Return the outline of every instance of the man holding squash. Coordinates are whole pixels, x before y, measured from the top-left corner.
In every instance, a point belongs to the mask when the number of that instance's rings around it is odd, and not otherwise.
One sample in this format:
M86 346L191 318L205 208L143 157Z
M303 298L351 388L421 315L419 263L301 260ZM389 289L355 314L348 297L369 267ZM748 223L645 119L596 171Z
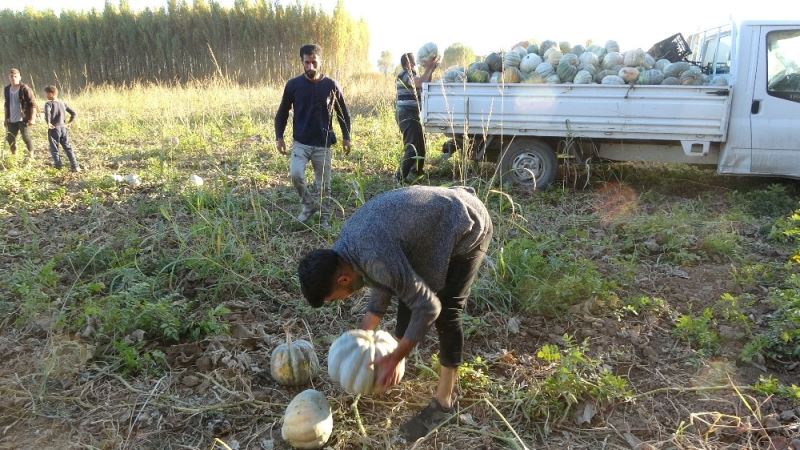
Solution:
M361 321L360 329L375 330L394 296L399 300L395 335L400 341L392 353L375 361L378 387L384 391L399 382L398 365L424 337L431 325L435 325L439 339L439 359L441 366L437 393L428 406L400 428L406 439L415 440L423 436L453 413L455 400L453 394L457 378L457 368L461 364L464 339L461 316L473 283L490 243L493 229L488 211L472 189L463 187L449 188L415 186L386 192L373 198L353 214L342 227L340 236L331 249L315 249L301 260L298 270L302 293L313 307L320 307L329 302L345 299L365 285L370 286L370 296L367 312Z

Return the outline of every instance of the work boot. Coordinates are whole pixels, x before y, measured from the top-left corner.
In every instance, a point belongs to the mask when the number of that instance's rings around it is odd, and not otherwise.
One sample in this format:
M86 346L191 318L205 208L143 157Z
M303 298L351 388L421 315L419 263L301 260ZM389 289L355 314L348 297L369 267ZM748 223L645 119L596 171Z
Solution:
M400 427L401 435L409 442L413 442L425 436L432 430L444 422L452 417L455 412L455 405L450 408L445 408L441 406L437 399L432 399L429 404L416 415L410 419Z

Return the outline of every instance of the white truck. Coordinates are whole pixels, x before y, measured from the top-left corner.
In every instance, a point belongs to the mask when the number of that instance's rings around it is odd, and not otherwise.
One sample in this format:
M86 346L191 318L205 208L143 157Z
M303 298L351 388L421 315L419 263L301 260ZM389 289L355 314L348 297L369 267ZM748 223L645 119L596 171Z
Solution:
M553 182L558 170L557 150L566 148L580 159L590 155L609 160L667 162L715 165L719 174L762 175L800 178L800 21L749 21L689 37L694 49L692 59L709 73L728 73L730 86L707 86L456 83L433 82L424 85L421 118L427 132L442 133L451 137L456 144L472 146L472 155L498 162L503 179L543 189Z

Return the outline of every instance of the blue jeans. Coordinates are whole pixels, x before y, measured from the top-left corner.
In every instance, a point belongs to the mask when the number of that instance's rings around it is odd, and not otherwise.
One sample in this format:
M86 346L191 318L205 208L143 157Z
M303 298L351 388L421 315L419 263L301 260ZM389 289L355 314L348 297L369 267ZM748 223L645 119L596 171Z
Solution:
M54 166L59 170L62 166L61 159L58 150L58 146L61 145L69 161L70 167L73 171L78 168L78 164L69 141L68 132L66 127L56 127L48 130L49 150L53 160Z

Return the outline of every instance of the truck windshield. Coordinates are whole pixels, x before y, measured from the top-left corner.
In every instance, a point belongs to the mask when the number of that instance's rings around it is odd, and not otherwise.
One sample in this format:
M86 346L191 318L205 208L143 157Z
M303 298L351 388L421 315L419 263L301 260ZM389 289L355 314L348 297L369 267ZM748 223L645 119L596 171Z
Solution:
M800 103L800 29L797 30L790 30L774 31L767 34L767 88L769 95Z

